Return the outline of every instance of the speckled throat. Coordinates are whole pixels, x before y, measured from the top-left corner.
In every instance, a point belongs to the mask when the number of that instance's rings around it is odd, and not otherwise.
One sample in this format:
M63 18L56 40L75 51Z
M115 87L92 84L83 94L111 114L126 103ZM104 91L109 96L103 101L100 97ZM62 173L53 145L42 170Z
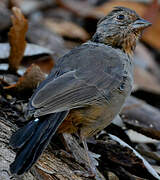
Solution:
M121 33L116 34L108 36L102 40L103 39L99 36L101 35L95 34L93 37L92 41L97 42L103 43L107 45L112 46L114 48L118 48L122 50L124 52L130 57L132 57L135 49L137 40L138 40L141 35L141 32L139 31L136 32L126 33L125 34Z

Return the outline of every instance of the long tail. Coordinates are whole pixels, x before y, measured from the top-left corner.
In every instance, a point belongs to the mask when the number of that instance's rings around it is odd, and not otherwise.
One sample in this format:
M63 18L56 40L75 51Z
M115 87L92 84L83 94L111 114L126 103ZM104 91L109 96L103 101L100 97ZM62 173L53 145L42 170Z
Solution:
M10 144L13 148L18 150L14 161L10 166L10 170L12 174L18 174L18 175L22 174L31 168L31 167L37 160L47 146L59 126L62 122L66 116L68 112L66 110L65 112L61 112L48 115L38 118L33 121L31 121L26 125L22 128L18 130L15 134L13 134L10 140Z

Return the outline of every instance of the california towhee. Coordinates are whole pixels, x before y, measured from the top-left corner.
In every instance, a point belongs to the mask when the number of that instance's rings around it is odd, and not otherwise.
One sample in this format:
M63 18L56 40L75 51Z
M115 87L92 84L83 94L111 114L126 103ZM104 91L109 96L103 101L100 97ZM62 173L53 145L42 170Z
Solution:
M114 118L120 111L125 100L131 93L133 82L133 65L132 58L136 43L140 37L143 29L144 29L152 24L138 16L134 10L123 7L116 7L106 16L98 22L97 29L91 40L72 50L59 59L49 76L41 83L32 96L29 102L28 109L28 117L32 116L32 119L22 128L17 131L11 138L10 143L12 147L18 150L16 157L10 168L11 173L22 174L31 168L31 167L37 160L52 138L55 132L62 133L78 133L83 143L87 154L87 146L85 140L87 137L95 135L99 131L105 128Z

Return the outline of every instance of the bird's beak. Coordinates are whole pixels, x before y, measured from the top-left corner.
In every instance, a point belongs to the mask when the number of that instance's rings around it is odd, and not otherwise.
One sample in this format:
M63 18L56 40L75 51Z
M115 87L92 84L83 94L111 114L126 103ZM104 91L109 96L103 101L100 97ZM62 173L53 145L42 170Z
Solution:
M134 30L139 29L143 30L144 29L152 25L153 24L148 21L144 19L141 18L137 20L132 24L132 27Z

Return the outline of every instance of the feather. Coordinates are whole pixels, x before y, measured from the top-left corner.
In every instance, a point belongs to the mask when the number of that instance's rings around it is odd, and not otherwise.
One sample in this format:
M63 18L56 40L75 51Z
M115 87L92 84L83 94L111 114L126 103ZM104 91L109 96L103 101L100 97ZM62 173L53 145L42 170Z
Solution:
M32 121L32 126L35 126L35 130L34 128L32 128L33 132L31 134L33 135L28 134L31 132L29 130L27 135L26 130L28 129L29 125L27 125L23 128L25 133L24 137L23 131L19 130L17 134L12 139L11 144L15 145L13 146L17 148L18 148L18 152L14 161L10 166L10 169L11 173L15 173L19 175L22 174L28 170L37 160L48 144L55 133L57 129L64 119L68 113L67 110L66 112L62 112L40 117L38 121ZM15 137L20 137L20 140L17 139L18 143L17 144L13 143L15 141Z

